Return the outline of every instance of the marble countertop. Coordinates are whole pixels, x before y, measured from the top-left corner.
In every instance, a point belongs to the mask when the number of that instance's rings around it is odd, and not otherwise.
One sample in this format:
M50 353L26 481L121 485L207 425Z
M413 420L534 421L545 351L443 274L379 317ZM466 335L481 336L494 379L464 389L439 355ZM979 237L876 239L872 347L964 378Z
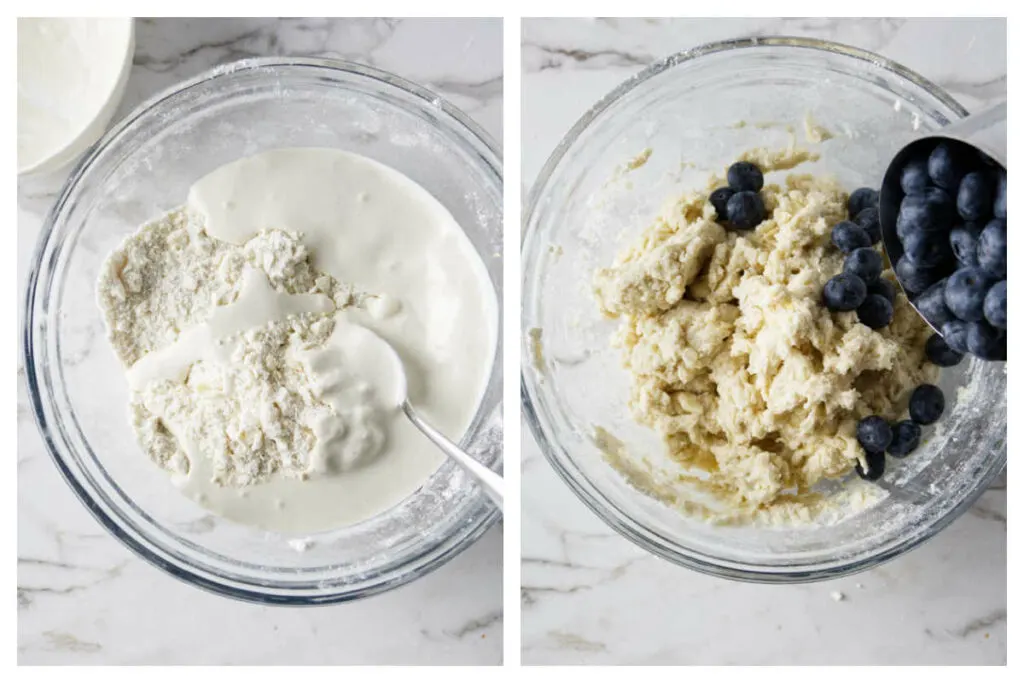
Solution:
M386 594L347 605L307 609L274 608L240 603L206 593L176 581L131 553L98 525L63 482L38 437L26 397L19 356L18 415L18 659L21 664L403 664L407 663L496 664L502 659L501 528L494 528L462 555L429 576ZM374 65L432 87L463 109L499 141L502 135L502 25L500 20L361 20L164 19L138 21L136 56L119 118L153 93L215 65L246 57L270 55L336 56ZM47 181L19 183L18 242L18 277L21 289L44 213L56 197L52 178Z
M1001 479L967 514L923 547L874 570L832 582L795 586L768 586L728 582L683 569L645 553L609 529L577 499L551 469L527 431L523 438L522 663L612 664L997 664L1006 662L1006 479ZM655 58L705 42L748 35L803 35L835 40L875 51L905 64L938 83L971 110L1005 96L1007 64L1005 20L563 20L524 20L522 34L523 183L528 187L559 140L589 105Z

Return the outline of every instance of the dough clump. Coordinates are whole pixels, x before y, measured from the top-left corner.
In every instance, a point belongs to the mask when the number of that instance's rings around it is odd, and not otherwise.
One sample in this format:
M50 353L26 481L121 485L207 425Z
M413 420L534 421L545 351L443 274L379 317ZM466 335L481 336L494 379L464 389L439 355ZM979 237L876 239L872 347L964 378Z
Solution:
M824 283L842 270L843 254L830 243L830 227L846 217L847 195L833 179L792 173L783 186L767 183L761 192L769 216L752 232L727 231L715 221L715 210L708 200L710 190L725 183L713 177L707 189L681 197L642 234L637 244L621 253L612 267L598 270L593 287L603 312L623 321L614 343L624 350L624 363L632 377L629 405L635 420L656 430L664 439L671 457L688 469L702 472L704 485L731 508L770 517L808 517L799 500L805 495L809 508L816 483L846 476L864 454L855 437L856 421L874 413L895 421L905 412L910 391L919 383L935 381L938 371L923 355L930 330L900 293L896 297L891 325L876 331L858 322L856 312L832 313L820 301ZM810 158L806 152L753 150L744 155L766 171L789 169ZM890 268L882 276L895 281Z

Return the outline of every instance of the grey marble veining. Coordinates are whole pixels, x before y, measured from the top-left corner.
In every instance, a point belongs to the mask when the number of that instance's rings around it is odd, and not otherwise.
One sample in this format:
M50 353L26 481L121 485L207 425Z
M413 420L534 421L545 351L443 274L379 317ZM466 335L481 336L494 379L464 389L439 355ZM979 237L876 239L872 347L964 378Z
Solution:
M414 663L497 664L502 656L501 530L497 527L457 559L425 578L378 597L347 605L299 610L236 603L182 584L145 563L108 535L71 493L45 452L30 413L20 357L18 365L18 660L24 664L249 664ZM338 57L377 66L433 88L465 111L496 139L501 140L502 86L501 20L401 20L139 19L134 63L118 119L154 93L216 65L246 57L277 55ZM41 222L63 177L18 183L18 280L22 290ZM74 349L84 359L104 342L100 335L84 330Z
M766 586L729 582L679 568L644 552L612 531L582 504L550 468L527 429L523 437L522 486L522 657L524 663L631 664L994 664L1006 662L1006 493L1004 476L963 517L924 546L874 570L836 581L796 586ZM1005 20L678 19L674 20L612 19L559 20L529 19L522 24L523 183L528 188L558 141L590 105L654 59L708 42L746 36L801 35L841 42L871 50L909 66L938 83L971 110L1005 97L1007 63Z

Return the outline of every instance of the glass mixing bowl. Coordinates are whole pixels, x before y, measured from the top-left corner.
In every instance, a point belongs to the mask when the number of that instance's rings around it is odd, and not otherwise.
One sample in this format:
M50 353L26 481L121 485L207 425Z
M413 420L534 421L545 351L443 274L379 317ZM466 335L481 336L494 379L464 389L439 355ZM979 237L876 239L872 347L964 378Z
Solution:
M951 407L917 453L901 462L892 460L880 485L887 495L871 507L833 523L780 527L712 525L686 516L631 486L605 459L594 430L599 426L622 442L632 458L657 457L664 449L657 435L632 421L626 406L629 384L619 350L610 347L610 338L619 322L602 318L590 287L595 268L609 265L617 252L647 226L666 202L688 189L704 187L711 172L720 174L744 149L790 145L794 134L802 145L806 115L836 136L812 147L821 152L821 161L799 167L799 172L832 173L849 189L878 185L890 156L913 137L938 128L968 113L935 85L885 58L845 46L807 39L771 38L715 43L673 55L635 75L593 106L561 141L533 186L524 220L522 396L526 418L544 454L573 491L610 526L645 549L684 566L725 577L764 582L792 582L829 578L874 566L923 542L962 514L1004 467L1006 423L1005 364L970 361L944 373L941 383Z
M150 462L137 446L127 418L127 388L122 368L106 341L94 291L100 266L108 253L143 222L184 203L190 183L222 164L269 148L299 146L336 147L368 156L403 172L438 198L463 227L484 261L500 302L502 282L502 175L500 154L493 140L461 112L426 89L376 69L346 62L308 59L242 60L213 70L151 98L110 131L76 167L44 224L26 294L24 349L30 395L39 429L62 475L90 511L112 534L151 563L192 584L235 598L283 604L316 604L348 600L388 590L427 573L463 551L500 517L460 468L449 462L438 469L420 490L389 511L357 525L307 539L289 539L214 517L175 490L167 474ZM494 361L484 398L461 444L488 466L501 466L501 364Z

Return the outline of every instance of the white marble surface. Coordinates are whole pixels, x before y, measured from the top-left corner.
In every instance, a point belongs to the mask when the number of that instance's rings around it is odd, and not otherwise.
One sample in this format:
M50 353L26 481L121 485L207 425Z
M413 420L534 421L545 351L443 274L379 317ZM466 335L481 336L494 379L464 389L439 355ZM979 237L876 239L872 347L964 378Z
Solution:
M580 503L551 469L528 433L524 435L523 470L522 663L745 664L997 664L1006 662L1006 495L1004 479L962 518L928 544L878 569L833 582L798 586L766 586L727 582L682 569L647 554L614 533ZM940 84L971 110L1006 93L1006 22L999 20L761 20L525 20L522 29L523 181L527 188L558 141L589 105L653 59L704 42L747 35L809 35L856 45L895 58ZM837 603L830 595L837 590L846 597Z
M111 537L92 518L60 478L43 447L28 409L19 357L18 446L18 658L22 664L392 664L415 663L496 664L502 659L501 529L494 528L472 548L428 577L386 594L349 605L306 609L272 608L239 603L197 590L173 579L139 559ZM500 20L140 20L137 25L137 53L120 116L159 90L220 63L246 57L277 54L338 56L374 65L433 87L468 113L500 141L502 129L502 28ZM55 196L39 183L19 183L18 266L21 288L43 215Z

